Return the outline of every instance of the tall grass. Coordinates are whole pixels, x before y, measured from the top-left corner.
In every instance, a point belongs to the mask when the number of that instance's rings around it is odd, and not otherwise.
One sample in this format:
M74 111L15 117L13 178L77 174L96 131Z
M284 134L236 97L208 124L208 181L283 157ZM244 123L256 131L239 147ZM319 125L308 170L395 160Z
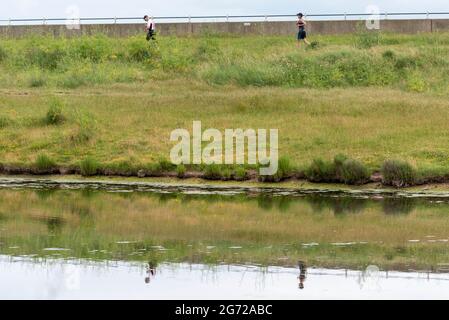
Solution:
M39 154L37 157L35 164L36 168L41 171L48 171L57 167L57 165L54 160L49 157L48 155L44 154Z
M58 125L63 123L66 119L63 113L63 105L61 101L56 99L52 99L54 100L50 101L50 105L44 120L47 125Z
M410 186L415 184L417 180L417 174L415 169L407 162L399 160L388 160L384 162L381 170L383 177L383 182L384 184L396 187L403 187Z
M81 175L86 176L93 176L97 174L99 169L99 164L97 160L89 156L80 162L80 171Z
M198 38L184 39L161 36L157 44L149 44L139 36L125 39L114 39L99 35L68 39L58 39L36 36L19 40L5 40L0 48L0 63L8 67L6 81L11 78L21 82L28 70L37 68L38 74L23 84L34 87L55 86L71 89L87 85L120 82L134 82L153 77L157 78L188 77L220 85L231 83L243 86L280 86L322 88L357 86L382 86L397 87L410 91L421 92L443 88L449 82L448 75L444 71L449 65L448 53L449 43L447 34L414 36L392 35L364 31L356 34L336 37L317 37L319 45L312 50L297 50L290 39L283 37L264 38L260 37L220 37L208 34ZM438 86L428 85L437 81Z

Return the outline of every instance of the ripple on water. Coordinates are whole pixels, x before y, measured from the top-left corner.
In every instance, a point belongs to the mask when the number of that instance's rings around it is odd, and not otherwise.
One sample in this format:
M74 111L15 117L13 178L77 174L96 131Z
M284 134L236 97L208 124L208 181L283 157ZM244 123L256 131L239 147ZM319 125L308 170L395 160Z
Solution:
M319 246L319 243L314 243L314 242L312 243L303 243L302 246L308 248L308 247L312 247Z
M348 242L346 243L332 243L332 245L337 246L352 246L358 244L355 242Z

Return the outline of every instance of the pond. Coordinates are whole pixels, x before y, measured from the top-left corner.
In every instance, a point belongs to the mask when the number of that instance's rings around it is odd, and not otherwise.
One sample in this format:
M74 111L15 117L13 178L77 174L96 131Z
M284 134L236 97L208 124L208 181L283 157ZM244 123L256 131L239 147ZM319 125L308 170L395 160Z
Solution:
M215 298L251 299L418 298L447 298L449 274L449 198L444 195L432 196L417 194L407 196L378 191L349 193L329 191L216 187L180 186L157 184L122 184L66 182L56 183L50 181L22 179L1 179L0 187L0 298L78 299L115 298L157 299Z

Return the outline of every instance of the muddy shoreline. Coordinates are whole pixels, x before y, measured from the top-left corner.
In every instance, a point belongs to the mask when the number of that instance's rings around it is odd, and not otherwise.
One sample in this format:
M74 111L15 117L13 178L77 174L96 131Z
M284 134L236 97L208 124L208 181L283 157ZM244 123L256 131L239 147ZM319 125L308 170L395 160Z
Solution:
M199 171L186 171L181 178L176 171L164 171L155 173L144 170L130 171L123 171L106 168L99 168L96 174L90 178L96 177L107 178L134 178L139 181L146 178L175 179L179 180L180 186L190 179L202 179L207 184L217 182L233 182L245 184L248 183L259 183L269 185L273 184L280 185L284 183L301 183L305 181L313 183L307 179L303 173L295 173L281 180L269 179L261 179L256 170L248 170L247 175L245 179L241 179L235 176L231 176L227 179L223 178L214 178L208 177L206 173ZM25 176L31 179L39 177L55 177L53 176L66 177L81 176L81 169L77 166L62 166L43 170L39 168L16 165L4 165L0 163L0 176L9 177ZM449 184L449 175L424 179L417 183L407 186L391 186L383 184L383 176L378 172L374 172L365 184L359 185L354 185L339 183L317 183L317 185L339 185L342 189L345 187L354 187L358 189L366 189L366 185L377 184L376 189L381 188L391 188L395 190L405 190L411 187L419 187L425 189L433 188L436 185L440 185Z
M292 181L288 183L270 184L250 182L242 183L231 183L209 181L194 179L171 179L167 181L161 180L129 179L92 177L88 178L72 175L35 176L27 175L16 176L0 175L0 188L15 189L25 188L30 189L55 189L76 190L89 189L116 192L141 192L194 194L199 195L204 194L257 196L258 195L299 197L307 195L312 195L332 197L346 197L366 199L396 198L449 199L449 188L439 189L434 185L426 188L406 190L402 189L383 188L378 184L372 184L363 188L346 188L342 185L311 184L304 181L296 183Z

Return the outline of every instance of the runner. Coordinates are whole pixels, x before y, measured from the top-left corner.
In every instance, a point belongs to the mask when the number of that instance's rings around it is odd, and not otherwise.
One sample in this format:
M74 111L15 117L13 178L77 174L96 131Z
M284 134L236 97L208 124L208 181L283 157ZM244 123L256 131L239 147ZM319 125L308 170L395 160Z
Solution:
M310 43L307 39L307 34L305 28L307 24L302 13L299 13L297 14L298 20L296 24L298 28L297 42L297 46L300 47L300 45L301 41L303 41L308 45L310 45Z
M147 41L153 40L157 40L155 38L155 24L153 20L150 16L146 15L145 14L144 19L146 22L147 23L146 26L147 38L146 36Z

